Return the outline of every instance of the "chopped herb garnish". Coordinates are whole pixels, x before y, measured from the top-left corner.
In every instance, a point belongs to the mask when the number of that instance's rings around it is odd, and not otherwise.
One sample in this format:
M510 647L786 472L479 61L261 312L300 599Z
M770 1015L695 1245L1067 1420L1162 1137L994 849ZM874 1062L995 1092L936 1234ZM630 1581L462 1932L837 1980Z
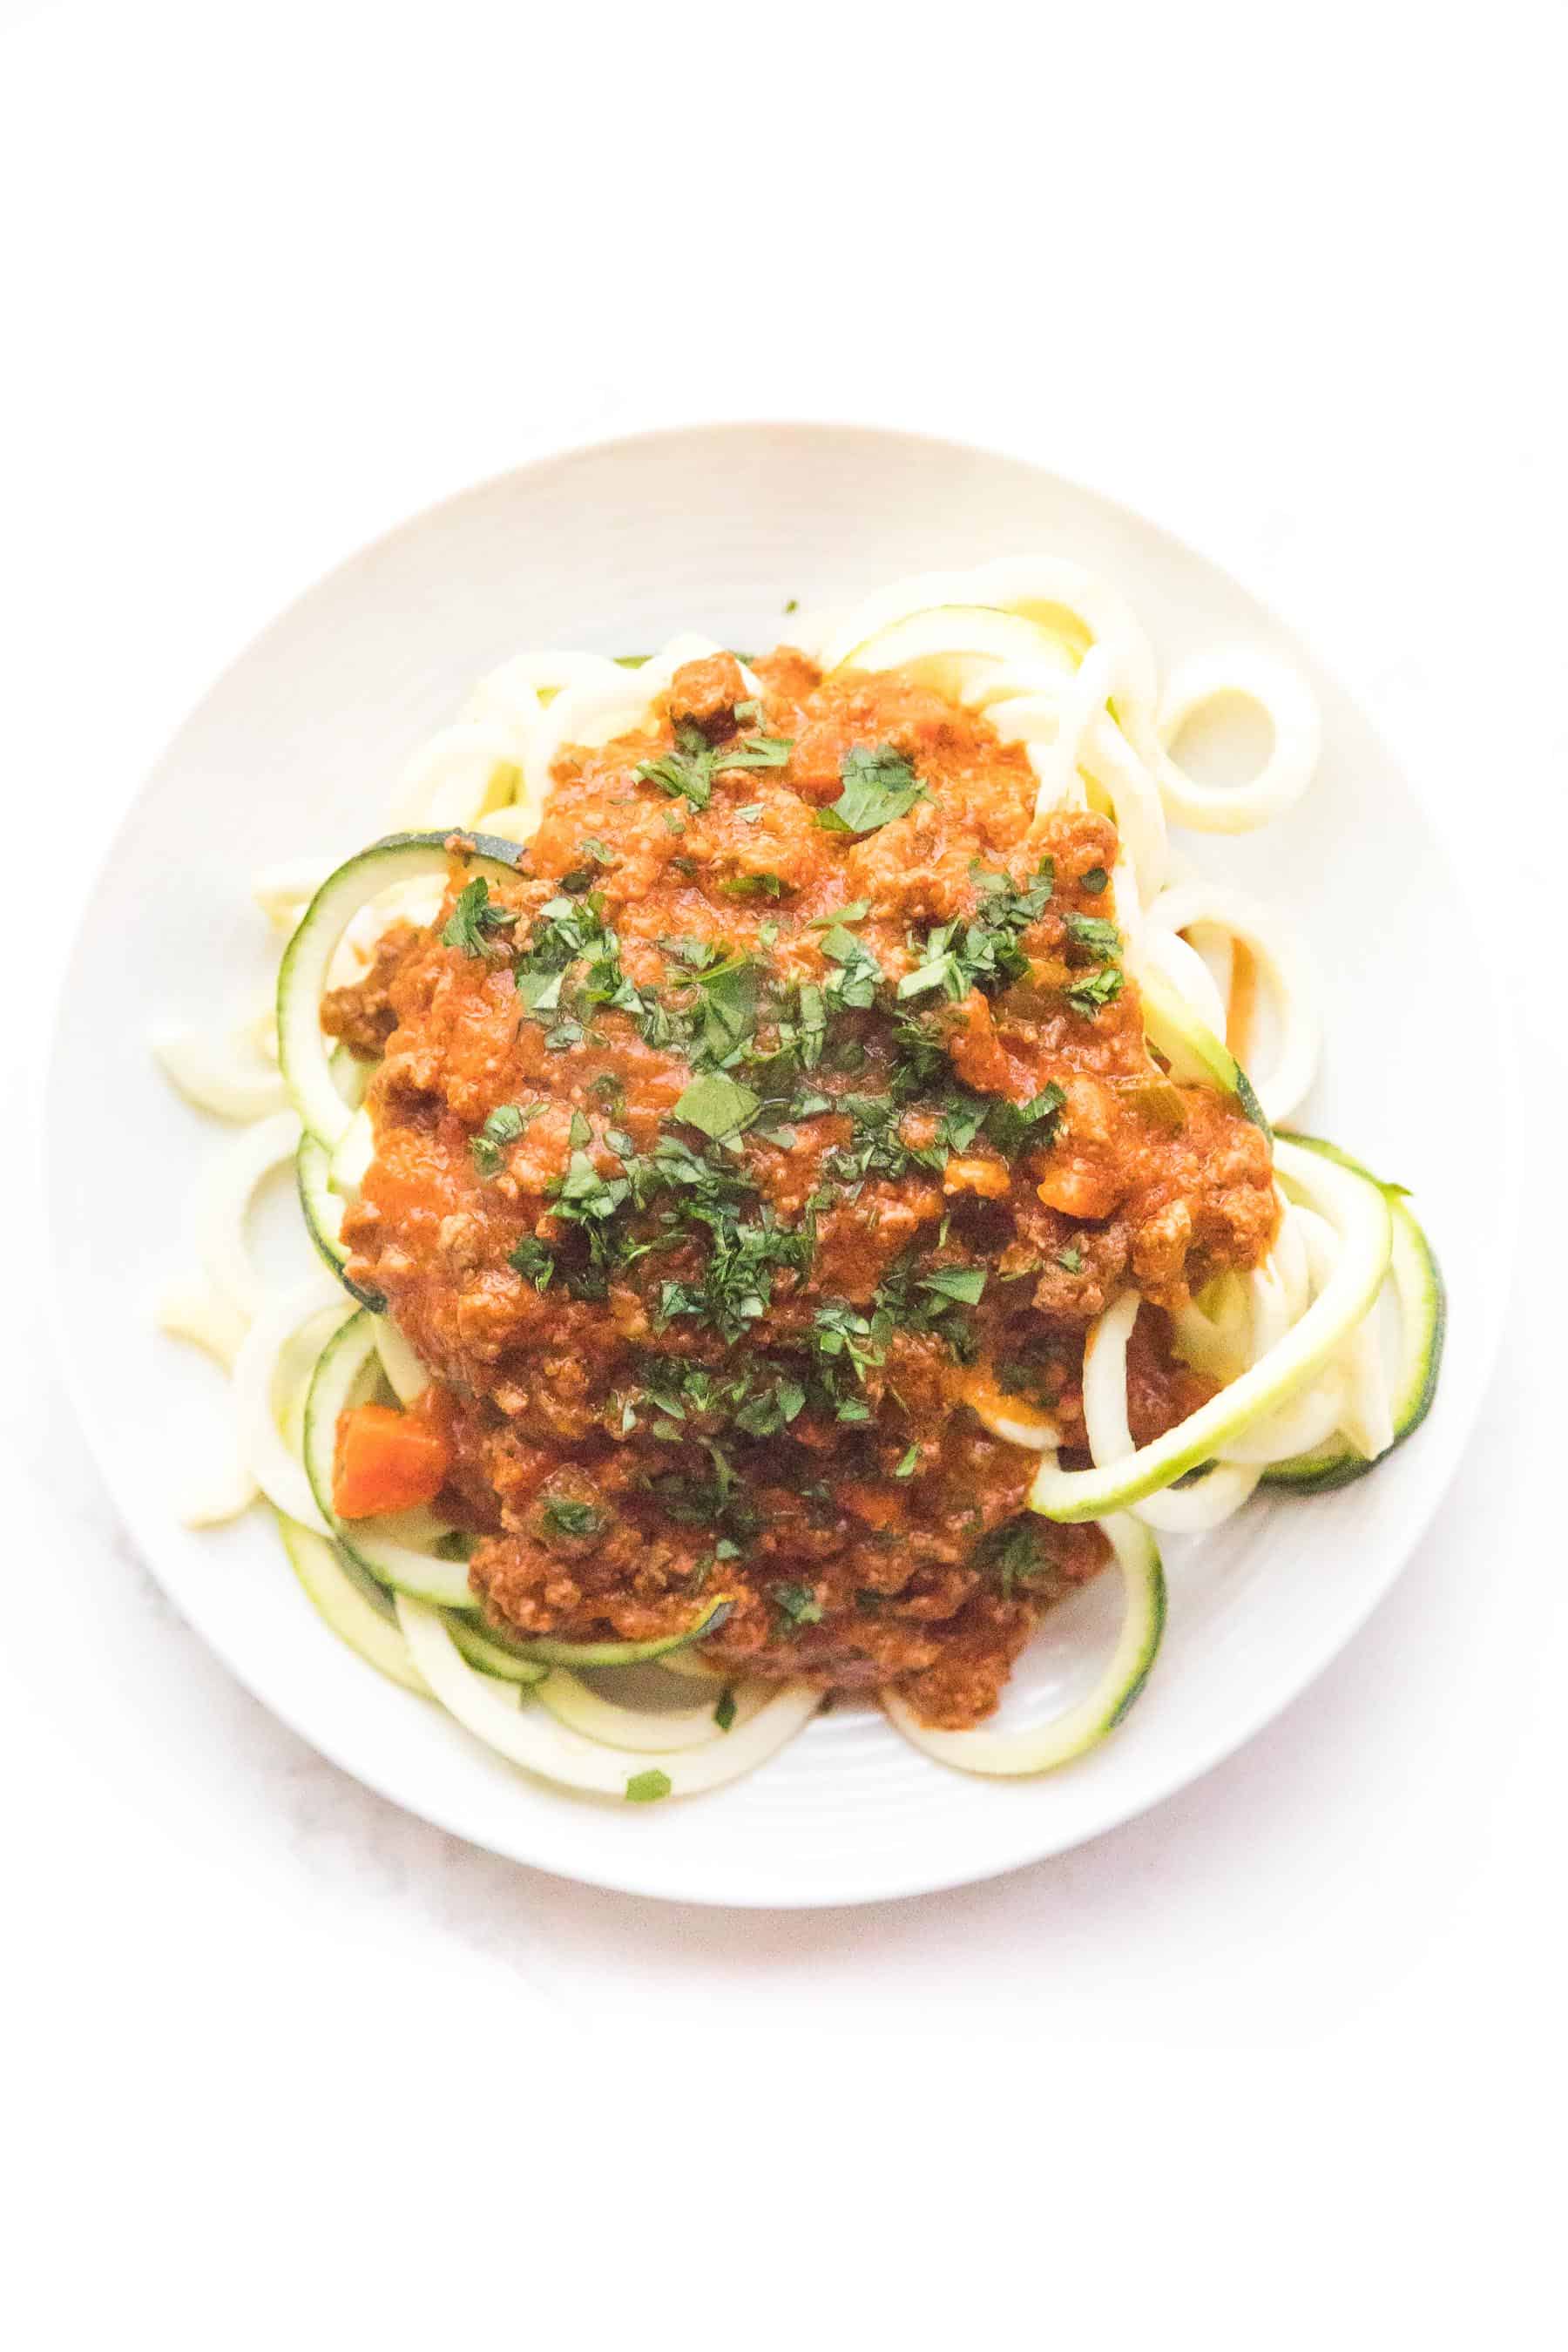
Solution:
M1086 871L1080 877L1080 887L1092 895L1100 895L1106 889L1109 880L1109 873L1103 866L1095 866Z
M1083 1270L1083 1255L1076 1244L1070 1244L1057 1255L1056 1264L1068 1273L1076 1276Z
M1005 1155L1011 1157L1026 1148L1044 1149L1055 1141L1066 1099L1064 1090L1053 1081L1023 1106L1000 1099L992 1104L985 1118L986 1132Z
M1068 935L1076 943L1099 957L1108 960L1119 957L1122 939L1117 926L1107 919L1087 916L1074 911L1067 914L1064 919Z
M1074 982L1066 992L1068 999L1079 1012L1089 1017L1101 1007L1114 1002L1121 992L1124 982L1123 973L1118 966L1108 966Z
M787 600L783 608L784 614L790 614L798 610L798 598L792 597Z
M786 764L793 747L792 739L758 736L742 742L722 747L710 745L700 727L684 720L675 729L675 746L657 761L640 763L634 772L640 780L654 782L670 798L683 798L700 811L710 806L713 773L722 770L780 769Z
M508 1262L511 1267L542 1292L547 1288L555 1271L555 1257L546 1245L532 1236L528 1236L520 1242L510 1255Z
M500 1106L488 1116L479 1132L470 1140L470 1151L477 1171L487 1180L498 1174L503 1165L506 1147L517 1139L543 1107L539 1104L521 1106L510 1104Z
M865 835L908 814L919 800L930 796L910 761L891 745L881 745L871 751L858 747L846 752L840 761L841 793L837 802L817 811L816 824L831 831Z
M1030 963L1019 942L1022 934L1039 919L1054 891L1054 863L1047 856L1026 885L1016 885L1006 873L990 873L972 866L980 898L969 923L950 922L931 931L918 948L922 961L899 983L898 995L901 1001L939 990L956 1003L975 986L986 991L1026 976Z
M779 876L771 872L758 872L732 877L725 879L718 886L723 895L739 898L764 896L776 900L791 887Z
M534 1013L555 1011L558 1007L564 973L564 968L550 971L519 969L515 982L518 994L528 1011Z
M748 1087L717 1071L700 1076L684 1089L674 1108L674 1117L694 1126L717 1141L738 1134L755 1118L762 1108L761 1098Z
M773 1584L770 1589L770 1596L787 1627L792 1628L822 1621L824 1611L810 1587L796 1583Z
M794 746L792 739L758 735L742 743L723 748L713 753L713 764L719 771L779 769L786 765Z
M629 1777L626 1784L626 1799L633 1802L648 1802L664 1799L671 1793L673 1784L668 1774L660 1769L650 1769Z
M504 943L498 943L495 935L514 928L518 919L515 913L489 902L488 883L484 877L477 877L465 885L456 899L452 913L440 932L441 942L471 958L483 958L494 952L504 951Z
M907 1479L912 1475L920 1461L920 1448L918 1444L911 1444L900 1459L892 1475L898 1479Z
M654 782L670 798L684 798L699 810L707 808L710 800L714 754L700 729L689 721L684 721L675 730L675 748L657 761L640 763L634 772L640 780Z
M978 1302L984 1291L987 1278L985 1269L979 1267L954 1267L942 1269L921 1278L917 1286L921 1290L940 1297L972 1305Z
M864 919L870 911L869 901L858 900L811 919L808 928L829 930L837 926L855 924Z
M544 1525L551 1532L581 1538L598 1534L605 1523L603 1516L591 1505L568 1498L552 1497L545 1502L542 1515Z
M727 1733L732 1727L736 1717L736 1703L732 1690L727 1687L721 1694L713 1709L713 1720L721 1732Z

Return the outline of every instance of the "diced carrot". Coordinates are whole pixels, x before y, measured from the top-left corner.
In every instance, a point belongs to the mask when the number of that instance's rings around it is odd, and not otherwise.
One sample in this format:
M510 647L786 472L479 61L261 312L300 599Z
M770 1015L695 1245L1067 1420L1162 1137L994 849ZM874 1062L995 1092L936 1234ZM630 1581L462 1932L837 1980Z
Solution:
M333 1510L340 1518L357 1519L408 1509L433 1501L445 1482L451 1464L451 1447L444 1433L426 1415L368 1403L347 1410L340 1416L336 1434L332 1488Z

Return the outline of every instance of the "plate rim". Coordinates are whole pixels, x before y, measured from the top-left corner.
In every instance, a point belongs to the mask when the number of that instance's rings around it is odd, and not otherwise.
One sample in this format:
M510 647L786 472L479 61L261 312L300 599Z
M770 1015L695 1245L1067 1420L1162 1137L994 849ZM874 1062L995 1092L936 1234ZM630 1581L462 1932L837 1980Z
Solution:
M48 1318L53 1361L110 1504L161 1594L242 1689L309 1748L372 1794L468 1844L516 1864L610 1892L708 1908L757 1911L860 1907L983 1884L1089 1845L1205 1779L1292 1707L1363 1630L1404 1575L1458 1476L1495 1378L1508 1317L1500 1306L1465 1364L1467 1394L1447 1458L1431 1468L1415 1508L1401 1526L1385 1571L1355 1595L1328 1632L1292 1657L1255 1706L1242 1707L1210 1743L1198 1742L1148 1786L1112 1800L1092 1829L1045 1843L1002 1862L984 1857L972 1867L902 1868L853 1891L722 1892L660 1884L641 1863L656 1864L660 1848L649 1845L590 1858L582 1868L535 1859L474 1829L435 1796L404 1792L342 1753L335 1728L305 1727L288 1696L279 1698L164 1579L158 1566L159 1538L169 1530L141 1499L124 1500L107 1467L113 1454L70 1340L68 1318ZM123 803L89 875L69 944L48 1000L37 1095L41 1112L37 1162L51 1266L62 1257L59 1191L48 1179L60 1139L50 1113L59 1078L66 1014L101 881L174 745L273 635L292 623L301 607L407 532L550 466L699 436L776 433L851 436L1022 467L1201 562L1239 592L1261 617L1336 684L1394 772L1414 793L1410 768L1390 751L1386 733L1305 631L1198 540L1084 477L1063 472L1025 448L851 416L722 415L679 419L567 441L543 441L518 458L400 515L318 572L245 639L180 716ZM1521 1186L1519 1048L1494 975L1483 970L1479 987L1505 1113L1502 1195L1489 1206L1488 1253L1495 1296L1506 1301L1516 1264ZM1452 887L1460 881L1447 824L1424 812L1426 842Z

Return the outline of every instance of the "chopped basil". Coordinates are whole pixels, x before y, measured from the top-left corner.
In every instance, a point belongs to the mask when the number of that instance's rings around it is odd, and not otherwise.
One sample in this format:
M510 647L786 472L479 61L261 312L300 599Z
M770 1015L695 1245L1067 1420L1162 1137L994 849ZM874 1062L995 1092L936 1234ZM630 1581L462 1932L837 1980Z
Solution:
M476 877L462 887L440 935L442 943L471 958L483 958L499 950L494 935L513 928L518 919L515 913L489 903L488 881L482 877Z
M1109 874L1103 866L1095 866L1086 871L1080 877L1080 887L1092 895L1100 895L1106 889L1109 880Z
M798 598L791 597L784 605L783 610L785 614L790 614L798 610L799 603Z
M722 881L719 887L723 895L739 898L763 896L775 899L781 898L791 886L779 876L771 872L759 872L732 877Z
M817 811L816 823L825 829L863 836L908 814L920 799L930 797L910 761L892 746L884 744L873 750L856 748L845 752L840 762L841 793L837 802Z
M1076 1276L1083 1270L1083 1255L1076 1244L1070 1244L1057 1255L1056 1264L1068 1273Z
M907 1479L911 1476L919 1463L920 1457L920 1448L918 1444L911 1444L900 1459L892 1475L898 1479Z
M732 1690L727 1687L721 1696L713 1709L713 1720L721 1732L727 1733L732 1727L736 1716L736 1703Z
M626 1799L633 1802L649 1802L664 1799L671 1793L673 1784L668 1774L660 1769L650 1769L629 1777L626 1784Z
M838 926L855 924L864 919L870 911L869 901L858 900L811 919L808 928L829 930Z

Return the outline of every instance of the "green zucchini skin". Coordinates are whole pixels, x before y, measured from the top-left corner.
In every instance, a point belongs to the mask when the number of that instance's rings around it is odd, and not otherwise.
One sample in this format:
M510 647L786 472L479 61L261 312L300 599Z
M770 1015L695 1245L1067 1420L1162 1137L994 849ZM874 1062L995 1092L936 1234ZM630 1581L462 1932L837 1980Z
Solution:
M1174 1083L1206 1085L1233 1098L1244 1116L1271 1139L1273 1132L1247 1074L1222 1039L1206 1027L1172 987L1157 973L1146 971L1138 980L1147 1040L1166 1061Z
M367 1381L379 1375L371 1315L363 1313L350 1317L327 1342L318 1360L305 1400L302 1438L303 1465L318 1507L342 1552L382 1587L407 1592L436 1606L477 1613L479 1601L469 1590L466 1568L405 1544L384 1522L340 1520L332 1504L332 1465L338 1418Z
M1385 1454L1372 1461L1350 1450L1328 1448L1268 1467L1263 1474L1263 1486L1296 1496L1318 1495L1348 1486L1373 1471L1419 1428L1430 1411L1438 1388L1447 1323L1447 1292L1438 1259L1400 1187L1384 1183L1350 1153L1322 1139L1291 1132L1286 1139L1376 1182L1387 1200L1394 1224L1396 1267L1400 1258L1412 1272L1410 1289L1419 1295L1419 1318L1415 1331L1405 1332L1406 1301L1401 1286L1402 1345L1406 1348L1395 1404L1394 1442Z
M523 854L522 845L493 835L454 829L448 833L411 833L387 835L333 870L311 899L284 952L278 977L277 1008L279 1066L291 1101L306 1130L331 1152L340 1144L354 1113L335 1083L320 1025L321 999L329 967L349 922L384 890L400 881L441 875L452 856L464 860L473 873L505 880L517 875Z
M329 1157L315 1137L303 1136L296 1158L296 1182L303 1220L321 1258L352 1297L374 1314L385 1313L388 1302L384 1294L350 1278L346 1270L347 1251L331 1236L321 1215L320 1197L327 1189Z
M495 1647L521 1660L547 1668L552 1666L601 1669L649 1663L704 1639L717 1632L731 1613L732 1603L724 1598L713 1602L693 1626L678 1634L640 1642L577 1643L543 1636L525 1641L501 1633L491 1624L482 1628L485 1639Z

